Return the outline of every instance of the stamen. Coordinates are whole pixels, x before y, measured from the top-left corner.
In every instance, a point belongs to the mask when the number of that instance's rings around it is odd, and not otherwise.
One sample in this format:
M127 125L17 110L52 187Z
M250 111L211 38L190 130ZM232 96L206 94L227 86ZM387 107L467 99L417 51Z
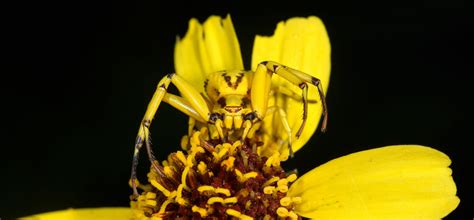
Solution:
M200 162L197 167L198 167L198 170L201 174L205 174L207 170L207 165L202 161L200 161Z
M281 199L280 200L280 205L284 206L288 206L292 204L291 203L292 201L290 197L285 197Z
M221 149L218 153L213 152L213 155L215 159L215 161L219 161L221 158L225 156L228 151L227 148L225 148Z
M279 180L280 178L276 176L274 177L273 177L266 181L263 185L263 187L270 185L275 182Z
M284 179L280 179L277 183L277 186L282 186L283 185L287 186L288 185L288 181L285 177Z
M237 197L231 197L224 199L224 201L225 204L233 203L237 203L238 201Z
M206 209L198 207L199 206L194 205L192 208L193 213L194 212L198 212L200 215L200 216L204 218L205 217L207 217L208 213Z
M145 195L145 196L147 200L150 199L155 199L156 198L156 194L152 192L147 192Z
M233 216L238 218L239 216L240 218L241 213L233 209L227 209L226 212L228 215Z
M144 190L136 201L132 201L131 206L135 211L135 219L139 220L152 219L191 219L199 216L204 219L227 219L232 218L248 220L253 219L264 219L268 220L281 218L292 219L299 219L298 215L294 211L295 205L301 202L301 197L290 197L286 195L290 184L297 180L297 175L292 173L286 173L280 165L281 154L276 150L280 145L273 145L262 150L261 134L255 134L254 140L247 138L243 141L222 141L222 139L210 139L205 128L200 131L191 131L188 137L182 140L182 146L185 151L178 151L169 155L166 160L160 163L158 170L151 167L147 176L150 183L138 188ZM230 140L234 134L226 134Z
M240 182L244 182L251 178L255 178L258 174L257 172L249 172L245 174L243 174L237 169L234 170L236 174L239 181Z
M164 172L168 177L172 178L174 174L173 170L169 167L171 166L165 165L164 168Z
M275 187L273 186L265 186L263 190L264 194L273 194L275 190Z
M278 186L277 189L278 191L284 193L288 192L288 186L286 185L280 185L282 186Z
M233 209L227 209L226 212L228 215L236 217L243 220L253 220L253 218L249 216L242 214L239 212Z
M183 150L188 150L189 138L187 135L184 135L181 139L180 145Z
M227 150L228 152L231 148L233 146L229 143L223 143L222 146L222 148Z
M210 191L214 192L215 191L214 187L207 185L203 185L197 188L199 189L196 190L199 190L197 191L201 193L205 191Z
M224 203L224 199L220 197L212 197L208 199L207 204L211 205L217 202L220 203Z
M176 154L177 157L185 166L187 162L186 159L186 158L182 151L177 151Z
M182 205L183 206L188 206L189 204L189 203L186 199L182 198L177 198L176 200L178 204Z
M166 189L154 179L152 179L150 183L160 191L167 197L169 197L170 193L171 192Z
M187 175L189 171L190 167L187 166L183 171L181 179L181 185L182 183L185 187L186 185L186 181Z
M184 186L185 185L181 184L178 186L176 198L178 199L182 198L182 193Z
M231 171L229 170L233 169L234 165L235 157L231 156L228 159L224 160L221 164L221 166L226 166L226 171Z
M289 182L293 182L297 179L297 175L293 173L294 174L290 174L287 178L287 179Z
M159 212L157 213L162 214L166 211L166 208L168 205L172 200L168 199L169 200L165 200L161 206Z
M265 163L265 166L268 167L274 166L278 166L280 165L280 161L279 158L280 154L279 152L275 152L272 156L269 157Z
M241 220L252 220L254 219L250 216L246 216L248 215L241 214L240 217Z
M156 206L157 205L157 201L155 200L146 200L145 203L150 206Z
M236 148L237 148L243 144L239 141L236 141L230 148L229 153L230 155L234 155L235 153Z
M191 138L191 146L194 147L199 146L200 144L200 138L201 132L199 131L194 133L193 134Z
M252 178L254 178L258 176L258 173L256 172L249 172L245 174L244 175L245 180Z
M291 220L297 220L298 219L298 215L293 211L290 211L288 214L288 218L289 216Z
M288 215L289 214L287 209L283 207L279 207L276 211L277 215L281 217L287 217Z
M231 195L230 190L229 190L225 188L216 188L215 191L217 193L224 194L225 196L229 196Z

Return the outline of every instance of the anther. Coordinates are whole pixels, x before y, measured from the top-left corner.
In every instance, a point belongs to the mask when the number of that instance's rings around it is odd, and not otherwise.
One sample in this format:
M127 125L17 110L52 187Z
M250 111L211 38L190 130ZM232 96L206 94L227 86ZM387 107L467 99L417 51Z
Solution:
M283 185L287 186L288 184L288 180L285 178L283 179L278 180L277 185L278 186L283 186Z
M147 192L145 195L145 196L147 200L151 199L155 199L156 198L156 194L152 192Z
M195 212L199 213L202 218L207 217L208 213L206 209L198 207L199 206L194 205L192 208L192 211Z
M221 164L221 166L226 166L226 170L229 171L234 167L234 165L235 157L231 156L228 159L224 160Z
M208 199L207 204L211 205L217 202L218 203L223 203L224 201L224 199L220 197L212 197Z
M157 205L157 201L155 200L146 200L145 203L150 206L156 206Z
M242 214L240 212L233 209L228 209L226 210L226 214L228 214L228 215L236 217L243 220L253 220L253 218L249 216Z
M275 190L275 187L273 186L265 186L263 190L264 194L273 194Z
M224 201L225 204L233 203L237 203L238 201L237 197L231 197L224 199Z
M240 212L233 209L228 209L226 210L226 214L227 214L231 216L238 217L236 218L240 217L241 213Z
M292 200L290 197L282 197L284 198L280 199L280 205L288 207L286 206L289 206L291 204Z
M217 193L222 194L226 196L230 196L231 194L229 189L223 188L216 188L215 191Z
M215 190L215 188L211 186L207 185L201 185L203 186L199 186L197 190L199 191L197 192L201 192L201 193L205 191L210 191L214 192Z
M189 203L186 199L182 198L178 198L177 200L176 198L177 203L183 206L187 206Z
M288 186L286 185L281 185L277 187L277 190L280 192L284 193L288 192Z
M176 155L179 160L185 165L186 165L187 161L185 156L182 151L177 151Z
M288 215L289 214L287 209L283 207L279 207L276 211L277 215L280 217L287 217Z
M205 174L207 170L207 165L202 161L200 161L200 162L197 167L198 167L198 170L201 174Z
M293 182L297 179L297 175L296 174L292 174L288 176L287 179L289 182Z
M263 185L263 187L273 184L273 183L278 181L280 178L276 176L273 177L266 181Z
M254 178L258 176L258 173L256 172L249 172L245 174L244 175L245 180L247 180L251 178Z
M288 213L288 218L289 216L291 220L297 220L298 218L298 216L295 212L291 211Z

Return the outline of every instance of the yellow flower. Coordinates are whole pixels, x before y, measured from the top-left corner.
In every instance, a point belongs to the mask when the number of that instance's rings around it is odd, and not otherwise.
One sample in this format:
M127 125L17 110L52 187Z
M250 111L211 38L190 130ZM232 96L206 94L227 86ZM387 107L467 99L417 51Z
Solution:
M269 219L277 217L295 219L305 217L316 219L441 219L457 207L460 201L456 194L456 186L451 176L450 161L448 156L432 148L415 145L390 146L355 153L333 160L314 169L297 179L296 173L285 173L279 162L287 159L287 152L270 138L264 135L257 135L244 142L221 142L210 139L208 129L204 127L199 131L194 131L183 139L181 146L183 150L169 155L168 159L158 165L158 170L151 168L148 177L149 184L138 184L143 191L136 201L131 202L132 208L101 208L68 210L31 216L24 219L159 219L174 218L178 216L199 217L232 216L238 219ZM256 37L251 66L263 60L273 60L307 72L316 70L324 74L318 76L324 83L325 90L329 79L329 41L322 22L316 17L303 18L293 18L279 24L273 37ZM203 25L191 19L188 32L183 40L178 41L175 51L175 62L177 74L188 73L185 78L195 85L204 83L205 73L223 69L243 69L238 41L229 16L225 20L212 15ZM296 142L295 151L302 147L316 129L317 123L312 123L301 137L300 143ZM318 37L318 45L306 45L306 38L314 43L314 37ZM315 107L312 112L319 117L321 110ZM292 123L299 116L289 115ZM322 44L325 48L321 50L314 48ZM298 37L296 33L304 33L303 37Z

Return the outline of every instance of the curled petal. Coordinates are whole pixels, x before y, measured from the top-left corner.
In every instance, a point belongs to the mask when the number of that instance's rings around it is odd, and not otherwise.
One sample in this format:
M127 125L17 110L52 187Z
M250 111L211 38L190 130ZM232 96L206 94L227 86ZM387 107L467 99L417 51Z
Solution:
M296 208L297 213L303 216L316 219L440 219L456 208L460 201L456 194L456 186L451 176L451 170L448 166L451 162L448 156L432 148L414 145L399 145L373 149L352 154L333 160L305 174L291 186L288 196L302 196L302 202Z
M188 30L184 38L176 42L174 55L176 72L202 92L204 91L204 82L208 74L219 71L226 70L243 70L243 65L239 43L229 14L225 19L215 16L210 16L202 25L195 19L190 19Z

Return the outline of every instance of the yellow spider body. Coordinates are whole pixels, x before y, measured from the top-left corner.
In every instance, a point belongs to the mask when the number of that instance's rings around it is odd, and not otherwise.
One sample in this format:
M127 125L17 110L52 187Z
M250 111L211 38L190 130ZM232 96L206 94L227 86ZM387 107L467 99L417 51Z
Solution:
M205 91L211 102L212 110L217 116L222 117L224 124L224 128L230 131L241 129L244 120L244 116L251 113L252 111L250 104L250 96L249 98L250 90L249 81L247 73L242 71L224 71L222 72L217 72L209 75L208 81L205 82Z
M161 102L166 102L190 117L189 130L198 129L204 126L210 131L210 138L225 141L243 141L254 136L257 131L264 144L262 154L270 156L273 152L278 151L287 156L293 154L292 145L297 150L303 146L317 127L321 113L325 116L321 127L325 130L327 114L324 95L329 75L329 41L323 25L318 18L312 17L305 19L301 18L288 23L286 27L280 23L273 38L257 38L253 51L270 50L263 56L254 56L252 60L252 70L244 71L238 43L229 15L225 20L213 15L202 26L194 19L190 20L189 29L184 39L177 42L175 50L175 61L176 73L169 74L160 81L140 125L136 141L132 171L132 183L135 195L137 195L135 184L136 175L135 171L138 161L138 153L145 142L149 158L156 171L162 172L156 164L151 148L149 128ZM290 37L288 48L271 48L276 44ZM167 89L171 83L180 91L180 96L168 93ZM292 31L295 26L305 26L296 29L307 31L304 33ZM218 48L212 42L221 42L223 46ZM314 59L315 65L307 60ZM299 65L304 62L311 65Z

